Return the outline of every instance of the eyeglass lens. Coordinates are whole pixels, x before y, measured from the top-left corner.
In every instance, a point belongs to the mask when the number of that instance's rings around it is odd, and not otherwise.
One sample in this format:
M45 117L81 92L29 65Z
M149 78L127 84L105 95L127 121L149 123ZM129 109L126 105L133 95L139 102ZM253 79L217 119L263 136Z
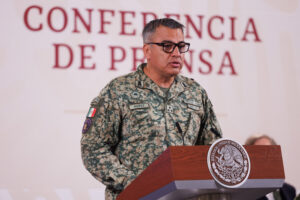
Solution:
M177 44L171 43L164 43L163 48L164 51L170 53L172 53L175 49L177 45L180 53L184 53L184 52L188 51L189 45L183 42L181 42Z

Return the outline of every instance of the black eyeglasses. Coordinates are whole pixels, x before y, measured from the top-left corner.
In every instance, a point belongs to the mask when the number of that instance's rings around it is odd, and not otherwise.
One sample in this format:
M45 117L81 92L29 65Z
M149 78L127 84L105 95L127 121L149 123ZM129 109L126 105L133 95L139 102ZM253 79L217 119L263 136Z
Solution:
M172 53L177 46L178 48L180 53L184 53L188 51L190 46L190 43L182 42L176 43L170 42L166 42L158 43L150 42L145 44L154 44L160 46L164 47L163 48L163 51L167 53Z

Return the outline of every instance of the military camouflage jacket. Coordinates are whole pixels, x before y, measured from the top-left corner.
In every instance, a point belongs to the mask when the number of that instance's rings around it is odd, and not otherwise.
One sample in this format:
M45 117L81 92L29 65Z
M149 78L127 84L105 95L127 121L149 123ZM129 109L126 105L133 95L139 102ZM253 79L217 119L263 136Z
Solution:
M217 139L221 137L222 133L218 123L211 103L204 89L197 83L191 79L178 75L171 86L167 95L147 76L143 72L144 63L138 67L137 71L115 79L110 82L92 102L91 107L84 125L81 143L82 158L85 166L90 173L97 179L107 186L106 191L106 199L115 199L118 194L138 175L164 151L170 146L187 145L197 145L210 144Z

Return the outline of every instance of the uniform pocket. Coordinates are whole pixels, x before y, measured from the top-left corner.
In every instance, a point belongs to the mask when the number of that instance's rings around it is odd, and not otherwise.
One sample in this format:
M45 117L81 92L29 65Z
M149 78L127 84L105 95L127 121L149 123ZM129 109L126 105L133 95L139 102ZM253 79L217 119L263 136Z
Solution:
M148 131L149 133L149 128L153 127L153 121L152 121L150 113L151 109L150 104L146 103L139 103L133 102L135 103L128 104L126 111L126 115L124 115L123 124L123 131L122 133L124 138L123 139L128 141L129 142L146 140L147 136Z
M129 115L129 121L133 124L131 125L135 125L149 121L150 115L149 116L149 111L150 107L149 104L133 104L129 105L130 114Z

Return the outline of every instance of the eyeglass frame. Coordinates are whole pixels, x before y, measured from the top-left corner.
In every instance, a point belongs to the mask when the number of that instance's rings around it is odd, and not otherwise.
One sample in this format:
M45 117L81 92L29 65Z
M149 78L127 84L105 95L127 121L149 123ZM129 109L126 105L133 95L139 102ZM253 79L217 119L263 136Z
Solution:
M153 44L163 47L163 51L166 53L173 53L176 47L178 47L178 49L180 53L184 53L188 52L190 47L190 43L185 42L183 41L176 43L169 41L164 41L166 42L157 43L153 42L149 42L145 44ZM172 44L174 45L173 49L169 52L165 50L165 44L169 44L167 43ZM180 51L181 48L178 46L183 43L188 46L187 50L183 52Z

